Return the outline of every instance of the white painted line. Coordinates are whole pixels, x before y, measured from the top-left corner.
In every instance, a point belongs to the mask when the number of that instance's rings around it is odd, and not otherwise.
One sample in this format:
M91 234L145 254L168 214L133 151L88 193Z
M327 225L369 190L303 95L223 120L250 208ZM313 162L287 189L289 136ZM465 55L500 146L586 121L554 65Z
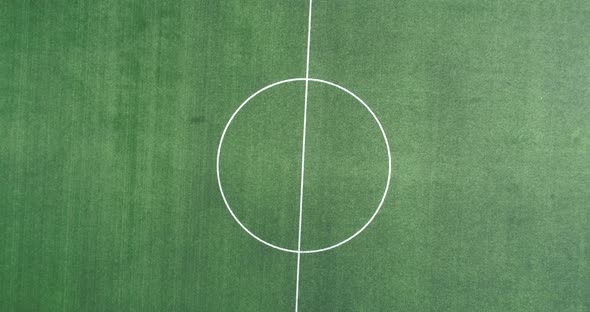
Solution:
M363 232L374 219L380 210L385 200L390 186L392 166L391 163L391 153L388 140L382 125L376 115L366 103L355 94L343 87L332 82L309 77L310 49L312 10L312 0L309 0L308 24L306 58L306 71L305 78L295 78L279 81L262 88L254 93L243 102L232 115L223 130L217 151L216 162L216 171L218 184L222 198L228 210L234 219L240 226L244 230L251 236L260 242L272 248L283 251L297 254L296 281L295 304L295 312L299 311L299 299L301 256L302 253L317 253L330 250L338 247L350 241ZM370 219L355 233L343 241L327 247L313 250L301 250L302 234L302 222L303 208L304 186L305 160L307 118L309 81L317 82L329 85L337 88L349 94L362 104L370 113L379 127L385 143L388 160L388 171L385 189L379 204ZM297 81L305 81L305 87L303 125L303 133L302 144L300 194L299 203L299 214L298 235L297 250L289 249L272 244L262 239L249 230L237 217L229 205L222 187L220 169L220 159L223 142L228 129L231 123L242 108L253 98L262 92L273 87L283 84Z
M302 147L301 168L300 198L299 205L299 223L298 236L297 259L296 282L295 307L295 312L298 312L299 293L300 277L301 244L302 230L303 196L304 198L304 182L305 160L306 133L307 117L308 96L309 80L310 43L312 12L312 0L309 1L308 26L307 40L306 63L305 90L304 101L303 133Z
M231 116L224 128L218 146L216 160L216 172L218 185L223 202L233 218L244 231L261 243L271 248L285 252L307 254L323 252L339 247L347 243L353 239L366 229L373 221L382 207L387 196L391 179L392 167L392 163L390 147L384 128L374 112L362 99L352 92L345 88L335 83L329 81L313 78L292 78L273 83L257 91L246 99L236 110ZM386 148L388 163L386 184L380 201L375 211L368 221L356 232L345 240L330 246L317 249L303 250L291 249L272 244L256 235L241 222L232 209L226 197L221 180L220 160L224 139L233 121L240 111L255 97L261 93L271 88L284 84L299 81L303 82L307 81L320 83L332 86L345 92L354 98L365 107L372 116L380 131Z

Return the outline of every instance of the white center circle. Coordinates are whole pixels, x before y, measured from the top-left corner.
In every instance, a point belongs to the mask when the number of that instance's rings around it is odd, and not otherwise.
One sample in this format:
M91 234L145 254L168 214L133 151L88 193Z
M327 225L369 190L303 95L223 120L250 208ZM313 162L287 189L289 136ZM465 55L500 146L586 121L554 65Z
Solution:
M228 210L234 219L240 226L245 231L251 236L260 242L272 248L286 252L295 253L316 253L330 250L340 246L348 242L365 230L374 219L380 210L384 202L388 192L391 178L391 153L388 140L382 125L377 117L371 109L365 102L352 92L341 86L331 82L319 79L311 78L293 78L276 82L265 87L257 91L245 100L232 115L223 130L219 144L216 159L216 172L219 189L223 200ZM380 201L375 211L366 223L352 235L345 239L335 244L322 248L310 250L295 250L286 248L272 244L261 238L256 235L245 226L237 217L230 206L223 190L220 174L220 157L225 136L234 118L247 103L259 94L270 88L286 83L306 80L320 83L335 87L345 92L353 97L367 109L377 124L383 137L387 152L388 168L387 179L384 191Z

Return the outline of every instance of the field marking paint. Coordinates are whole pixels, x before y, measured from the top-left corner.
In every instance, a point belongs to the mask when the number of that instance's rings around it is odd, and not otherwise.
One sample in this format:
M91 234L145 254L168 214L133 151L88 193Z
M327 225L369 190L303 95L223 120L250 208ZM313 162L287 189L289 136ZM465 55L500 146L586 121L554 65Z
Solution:
M299 204L299 215L298 236L297 257L296 280L295 308L295 312L298 312L299 293L300 275L301 246L302 228L303 201L304 193L304 182L305 160L306 133L307 117L308 96L309 82L309 72L310 50L311 25L312 15L312 0L309 1L308 26L307 40L306 63L305 90L304 101L303 131L301 167L300 199Z
M348 242L353 239L365 230L373 221L380 210L385 200L390 186L392 166L391 165L391 155L390 146L386 135L382 125L376 115L366 103L356 95L347 89L332 82L309 77L310 50L311 34L312 8L312 0L309 1L308 23L306 57L306 69L305 78L292 78L276 82L264 87L253 94L242 103L231 116L224 128L220 140L217 152L216 161L216 172L219 189L223 200L227 208L231 215L244 231L260 242L272 248L282 251L297 254L296 280L295 301L295 312L298 312L299 302L300 268L301 258L301 253L317 253L330 250L338 247ZM311 250L301 250L302 232L302 224L304 189L305 160L307 117L309 81L312 81L329 85L347 93L353 97L363 105L370 113L380 129L386 148L388 160L388 169L386 185L381 199L376 209L373 214L365 224L355 233L339 243L323 248ZM282 84L297 81L305 81L305 86L302 143L301 162L301 174L299 204L299 214L298 233L297 250L290 249L278 246L268 242L259 237L249 230L237 217L231 208L224 193L221 181L220 168L220 157L224 138L231 123L243 107L254 97L268 89Z
M245 100L236 110L231 116L222 133L218 147L216 161L216 170L218 186L224 203L230 214L242 229L252 237L261 243L275 249L285 252L307 254L323 252L339 247L353 239L365 230L373 221L382 207L388 192L390 186L392 166L390 146L384 129L381 123L375 114L365 102L355 94L347 89L335 83L329 81L313 78L292 78L273 83L257 91ZM271 88L282 84L300 81L304 81L308 81L321 83L335 87L345 92L354 98L364 106L370 113L380 129L386 148L388 160L388 173L385 188L381 199L375 211L368 221L356 232L345 240L330 246L318 249L308 250L299 250L286 248L269 243L256 235L245 226L237 217L231 208L224 193L221 180L220 169L220 157L224 139L227 132L233 120L243 107L259 94Z

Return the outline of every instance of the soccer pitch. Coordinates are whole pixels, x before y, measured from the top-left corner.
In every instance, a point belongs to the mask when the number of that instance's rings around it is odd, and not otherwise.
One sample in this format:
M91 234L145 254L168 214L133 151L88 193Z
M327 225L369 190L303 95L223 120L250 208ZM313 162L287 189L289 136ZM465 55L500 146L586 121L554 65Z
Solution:
M535 1L416 0L412 1L301 0L57 1L7 0L0 7L0 311L450 311L555 311L590 312L590 1L585 0Z

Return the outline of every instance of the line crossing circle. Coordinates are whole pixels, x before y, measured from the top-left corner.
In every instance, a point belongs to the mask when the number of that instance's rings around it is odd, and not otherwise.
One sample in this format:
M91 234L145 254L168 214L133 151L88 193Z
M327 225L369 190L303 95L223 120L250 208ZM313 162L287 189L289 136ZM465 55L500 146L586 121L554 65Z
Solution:
M391 155L390 146L385 132L381 123L375 114L367 104L362 99L352 92L345 88L335 83L321 79L311 78L291 78L270 84L257 91L246 99L236 110L232 115L225 126L219 142L216 159L216 171L218 186L223 200L226 207L235 221L239 224L242 229L259 242L275 249L285 252L299 254L307 254L323 252L339 247L353 239L365 230L373 221L382 207L388 192L390 184L392 167L391 162ZM241 110L248 103L259 94L273 87L283 84L298 81L311 81L328 85L336 88L347 93L363 105L369 112L378 126L383 137L387 153L388 166L386 183L384 191L380 201L375 211L366 223L358 230L347 238L335 244L323 248L306 250L297 250L286 248L270 243L256 235L239 220L233 211L226 198L223 188L220 175L220 157L225 136L231 124L235 117Z

